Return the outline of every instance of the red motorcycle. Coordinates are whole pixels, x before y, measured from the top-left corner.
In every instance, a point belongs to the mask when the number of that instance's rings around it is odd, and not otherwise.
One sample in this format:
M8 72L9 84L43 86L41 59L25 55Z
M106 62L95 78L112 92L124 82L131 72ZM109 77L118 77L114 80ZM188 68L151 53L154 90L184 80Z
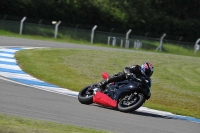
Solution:
M145 101L149 99L151 95L151 92L150 88L151 86L151 82L150 78L145 77L141 77L141 79L135 78L134 76L130 76L129 79L123 80L125 81L115 82L111 83L106 86L105 90L101 90L101 89L97 82L96 84L89 85L84 88L79 92L78 97L79 102L83 104L90 104L95 103L104 106L111 107L123 112L131 112L137 109L142 106ZM102 76L105 79L109 78L109 77L108 73L104 72L103 71Z

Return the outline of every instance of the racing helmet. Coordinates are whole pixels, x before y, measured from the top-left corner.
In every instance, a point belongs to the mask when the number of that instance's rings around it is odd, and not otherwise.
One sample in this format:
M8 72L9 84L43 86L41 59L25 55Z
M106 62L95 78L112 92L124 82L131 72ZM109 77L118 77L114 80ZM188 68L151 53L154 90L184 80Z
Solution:
M146 63L142 64L141 69L141 73L146 76L149 77L151 77L154 71L154 68L152 64L148 62L144 62Z

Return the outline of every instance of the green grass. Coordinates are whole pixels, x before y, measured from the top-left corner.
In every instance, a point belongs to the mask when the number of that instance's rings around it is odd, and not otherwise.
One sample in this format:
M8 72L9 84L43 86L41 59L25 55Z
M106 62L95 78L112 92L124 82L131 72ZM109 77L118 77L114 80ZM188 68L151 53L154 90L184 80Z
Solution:
M29 119L25 119L13 116L4 115L0 115L0 133L106 133L105 131L95 130L93 129L89 129L81 127L77 127L69 125L59 124L51 122L46 122L37 120Z
M31 50L23 50L16 53L16 57L22 69L34 76L47 82L66 88L73 90L78 91L85 86L89 84L94 83L101 81L101 72L106 71L113 74L122 70L124 66L129 66L135 64L141 64L146 61L149 61L153 63L155 68L155 71L152 77L153 82L152 89L152 96L150 100L145 103L145 106L156 109L158 109L172 112L176 114L192 116L195 117L200 118L200 107L199 103L200 99L200 58L194 57L175 55L155 53L145 52L136 52L138 51L130 52L109 51L93 50L84 50L62 49L35 49Z

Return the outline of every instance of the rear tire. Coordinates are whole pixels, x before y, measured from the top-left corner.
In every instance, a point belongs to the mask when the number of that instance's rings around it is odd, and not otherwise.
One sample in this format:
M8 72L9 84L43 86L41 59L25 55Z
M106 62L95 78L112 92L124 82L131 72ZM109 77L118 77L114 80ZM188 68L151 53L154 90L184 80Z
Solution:
M90 87L90 85L86 87L81 90L78 95L78 99L80 103L85 104L92 104L93 102L93 90L90 90L91 85Z
M118 110L122 112L130 112L134 111L140 107L142 106L146 99L145 98L143 94L141 93L140 93L136 95L135 99L127 100L126 97L128 95L123 95L119 100L117 106ZM130 102L133 102L133 104L130 104ZM128 105L129 104L131 105Z

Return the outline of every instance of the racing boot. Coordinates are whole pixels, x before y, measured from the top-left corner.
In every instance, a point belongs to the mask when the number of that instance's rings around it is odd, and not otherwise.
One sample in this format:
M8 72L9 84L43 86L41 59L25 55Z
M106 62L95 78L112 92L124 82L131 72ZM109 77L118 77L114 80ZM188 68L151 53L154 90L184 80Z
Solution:
M121 81L125 79L125 78L124 74L118 73L120 74L116 75L110 77L106 80L101 81L99 84L101 89L104 90L105 90L107 84L114 82Z

